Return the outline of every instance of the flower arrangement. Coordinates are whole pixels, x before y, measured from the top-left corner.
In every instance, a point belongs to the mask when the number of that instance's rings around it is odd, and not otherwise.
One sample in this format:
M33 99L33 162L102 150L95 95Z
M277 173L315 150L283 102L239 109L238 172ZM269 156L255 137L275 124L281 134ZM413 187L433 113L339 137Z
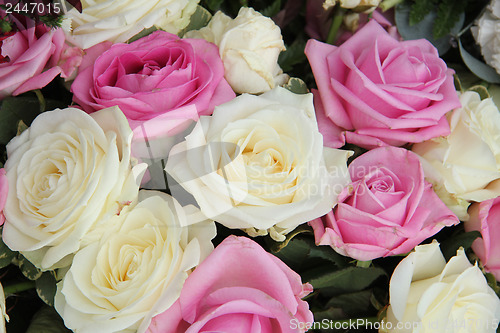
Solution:
M153 333L240 332L496 332L500 322L500 247L495 244L499 233L500 193L500 57L498 39L500 4L497 0L289 0L285 1L165 0L106 0L98 1L0 0L0 332L149 332Z

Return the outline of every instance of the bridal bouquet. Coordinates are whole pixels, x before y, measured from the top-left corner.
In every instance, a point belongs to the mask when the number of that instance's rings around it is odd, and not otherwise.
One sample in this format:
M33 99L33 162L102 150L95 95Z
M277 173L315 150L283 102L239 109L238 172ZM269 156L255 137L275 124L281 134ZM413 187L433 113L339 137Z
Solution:
M0 332L147 332L151 333L242 332L496 332L500 321L500 135L500 0L473 0L250 0L104 0L100 1L0 0Z

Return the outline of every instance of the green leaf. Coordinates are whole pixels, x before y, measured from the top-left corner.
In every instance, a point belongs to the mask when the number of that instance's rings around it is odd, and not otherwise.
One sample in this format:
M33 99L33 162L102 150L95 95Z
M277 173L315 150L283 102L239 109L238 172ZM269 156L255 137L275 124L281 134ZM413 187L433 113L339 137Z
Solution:
M58 100L50 99L45 99L45 109L42 111L48 111L53 110L58 108L63 109L68 107L68 105L62 101Z
M499 287L495 277L494 275L490 273L486 273L485 275L488 285L494 290L497 295L500 293L500 287Z
M455 90L456 90L462 93L464 92L464 88L460 79L459 77L456 73L452 76L454 77L454 82Z
M461 247L465 250L468 250L471 246L475 239L482 236L479 231L472 231L470 232L465 232L455 233L450 237L443 241L441 243L440 247L444 257L448 260L452 257L456 255L457 250Z
M309 257L314 258L319 258L327 260L333 264L338 267L346 267L348 263L347 262L348 258L341 255L334 251L331 247L322 245L323 246L319 246L311 247L309 253Z
M357 260L356 263L356 267L369 268L371 266L372 262L371 260L367 261L363 261Z
M486 81L491 83L495 83L500 84L500 76L495 69L474 57L466 51L459 39L459 48L461 56L465 64L469 69L472 72L478 77Z
M332 297L326 306L336 308L340 308L350 317L358 315L364 315L371 305L371 298L373 294L372 290L366 290L352 293L348 293Z
M396 24L399 32L403 39L407 40L426 39L430 42L437 48L440 55L444 54L451 48L450 37L449 35L456 35L462 27L465 20L465 14L462 12L457 23L453 27L446 36L439 38L435 38L433 31L437 17L437 11L430 11L418 24L410 25L409 19L410 11L410 7L405 4L401 4L396 7L395 16Z
M318 309L311 309L314 314L314 317L315 321L320 322L324 319L332 320L336 320L345 318L345 314L341 309L331 307L333 308L329 308L325 309L324 308Z
M31 124L33 120L40 112L40 105L38 99L35 97L26 97L7 97L0 102L0 144L6 144L17 134L17 125L20 120L27 124Z
M333 265L329 267L346 267L348 264L348 258L336 253L330 246L317 246L313 240L305 238L292 238L286 247L282 248L277 252L273 251L274 254L290 266L297 270L310 263L311 259L318 259L325 260Z
M434 7L434 1L432 0L418 0L420 1L415 1L415 3L411 6L411 10L409 16L409 25L412 26L422 21L428 13L432 12L431 11Z
M206 9L202 7L198 4L195 11L193 14L190 19L190 23L177 35L182 36L189 31L194 30L198 30L204 27L208 24L212 17L211 13Z
M220 9L221 6L224 1L225 0L206 0L205 3L206 7L211 11L214 12Z
M383 269L376 267L367 268L355 267L348 267L340 270L330 271L326 271L322 268L314 269L303 274L303 279L311 283L315 289L318 288L334 288L340 293L360 291L367 288L379 278L387 275Z
M43 273L36 281L36 289L37 293L42 301L51 306L55 305L54 304L54 298L57 289L56 284L57 282L53 272L49 271Z
M23 133L27 128L28 130L28 126L21 120L20 120L17 125L17 131L16 136L17 136Z
M143 37L147 36L155 31L159 30L158 29L157 27L153 26L152 27L144 29L140 32L132 37L127 41L127 43L131 43Z
M43 15L44 16L39 16L39 20L42 22L47 26L54 29L60 28L62 24L63 20L63 16Z
M261 14L268 17L272 17L276 15L280 11L281 5L281 0L275 0L272 4L260 11Z
M451 32L464 14L464 11L467 4L467 0L443 0L439 5L437 13L437 18L434 24L433 29L433 37L437 39L441 38L445 36ZM463 24L463 19L460 27L460 29Z
M5 33L7 33L11 31L12 29L11 23L6 20L5 20L2 18L0 18L0 32ZM2 5L2 8L5 9L6 7Z
M20 254L18 254L18 265L21 271L25 277L31 280L35 280L41 277L42 273L43 272L36 267L28 260L23 256Z
M278 60L280 66L284 72L288 72L292 70L294 65L302 63L306 61L306 57L304 51L306 45L306 41L301 37L297 37L292 44L286 46L286 50L280 53Z
M33 90L39 102L39 106L40 112L43 112L44 110L48 110L46 108L46 101L40 89L35 89L37 90Z
M273 251L272 246L271 249L272 253L283 261L294 270L298 270L308 258L311 247L307 242L301 239L295 239L290 241L286 247L279 249L279 252Z
M495 104L495 105L500 106L500 86L493 84L489 84L488 87L488 91L493 100Z
M305 82L298 78L290 78L289 80L283 87L292 92L296 94L307 94L309 91L306 83Z
M311 229L307 224L303 224L287 234L285 240L282 242L274 242L272 246L271 247L272 252L276 253L280 251L287 246L292 239L296 236L302 233L312 233Z
M489 84L483 80L479 78L474 74L463 64L447 63L448 67L455 71L454 78L455 87L457 91L464 92L469 88L476 85L485 85L489 90L493 85ZM490 93L491 96L491 92Z
M3 268L7 266L11 263L13 258L16 256L17 252L14 252L7 247L3 241L4 240L0 238L0 268Z
M380 312L378 313L384 312L380 310L382 310L387 307L389 297L387 288L382 289L380 288L375 288L370 298L370 302L373 308Z
M474 86L469 88L468 90L471 91L478 93L482 101L483 100L491 97L490 96L490 95L487 88L485 86L481 85L476 85Z
M54 308L50 306L43 306L34 316L32 320L30 325L25 333L62 333L73 332L66 328L61 318Z
M19 121L21 121L28 126L41 112L54 109L68 107L62 102L57 100L45 99L43 97L39 91L31 92L15 97L10 96L0 101L0 144L5 145L16 135L18 128Z

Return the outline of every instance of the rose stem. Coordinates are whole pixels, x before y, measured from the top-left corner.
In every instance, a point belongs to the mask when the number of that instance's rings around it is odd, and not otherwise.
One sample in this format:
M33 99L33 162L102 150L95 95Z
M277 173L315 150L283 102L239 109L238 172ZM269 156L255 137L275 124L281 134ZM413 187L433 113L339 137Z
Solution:
M384 12L394 7L400 3L401 3L405 0L385 0L380 3L379 8L383 10L381 11L385 11Z
M335 15L334 15L326 41L328 44L332 44L336 41L338 31L343 21L344 13L345 13L345 9L338 7L335 11Z
M35 281L24 281L26 282L21 282L16 284L10 285L4 287L4 294L8 296L9 295L17 293L35 288Z

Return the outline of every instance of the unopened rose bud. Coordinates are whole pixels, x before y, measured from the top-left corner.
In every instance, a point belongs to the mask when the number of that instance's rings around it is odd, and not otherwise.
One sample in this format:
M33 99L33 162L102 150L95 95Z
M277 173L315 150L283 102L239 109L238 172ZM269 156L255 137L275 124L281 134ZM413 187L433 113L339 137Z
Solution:
M340 0L340 6L343 8L351 9L356 7L360 5L361 1L362 0Z
M367 12L365 11L371 12L380 4L381 0L339 0L340 7L347 9L352 9L358 12ZM322 5L325 10L327 10L336 5L337 1L335 0L325 0Z
M323 2L323 6L324 10L327 10L334 6L335 6L336 2L336 0L326 0Z
M340 0L340 7L348 9L352 9L359 12L362 11L368 11L372 10L378 6L381 1L382 0Z
M221 12L217 12L206 27L199 30L188 32L184 37L191 38L202 38L219 46L219 53L224 65L226 79L236 93L244 93L259 94L270 90L276 86L282 86L288 79L288 75L284 74L278 63L278 59L280 52L285 50L280 28L269 18L251 8L242 7L234 20Z
M349 31L354 32L359 28L359 13L348 13L350 14L346 14L343 19L343 22L345 26Z

